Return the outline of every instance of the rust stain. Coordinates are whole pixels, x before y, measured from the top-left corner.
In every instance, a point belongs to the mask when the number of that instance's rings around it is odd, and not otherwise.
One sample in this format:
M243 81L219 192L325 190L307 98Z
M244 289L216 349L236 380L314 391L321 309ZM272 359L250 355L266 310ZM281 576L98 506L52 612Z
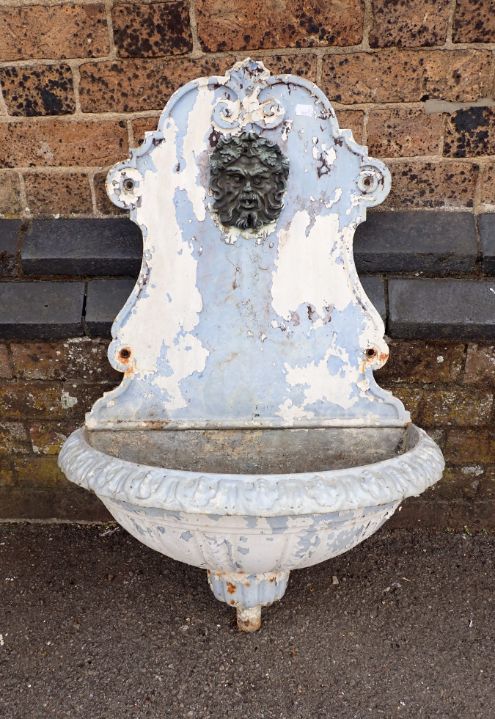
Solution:
M236 587L233 583L229 582L227 584L227 590L229 594L234 594L236 591Z

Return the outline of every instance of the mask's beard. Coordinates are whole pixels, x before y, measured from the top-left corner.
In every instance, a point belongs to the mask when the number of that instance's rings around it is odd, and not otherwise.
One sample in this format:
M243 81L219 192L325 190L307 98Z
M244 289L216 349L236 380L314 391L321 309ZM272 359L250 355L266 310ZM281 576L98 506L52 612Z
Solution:
M214 208L218 213L219 218L222 224L245 230L250 229L255 230L274 221L278 216L283 205L282 200L283 191L277 188L264 196L254 192L241 192L235 199L224 195L217 198L214 204Z

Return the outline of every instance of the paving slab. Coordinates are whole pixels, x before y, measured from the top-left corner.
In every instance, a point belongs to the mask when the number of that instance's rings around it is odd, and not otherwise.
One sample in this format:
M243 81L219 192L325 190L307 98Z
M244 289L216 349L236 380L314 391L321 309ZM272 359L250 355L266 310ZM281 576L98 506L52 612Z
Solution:
M325 719L406 718L478 719L495 716L495 692L493 686L493 648L495 644L495 536L385 529L348 553L324 564L292 573L285 599L264 611L262 631L248 636L237 633L233 611L213 598L202 570L180 564L148 549L115 526L36 525L0 524L0 716L4 719L188 719Z

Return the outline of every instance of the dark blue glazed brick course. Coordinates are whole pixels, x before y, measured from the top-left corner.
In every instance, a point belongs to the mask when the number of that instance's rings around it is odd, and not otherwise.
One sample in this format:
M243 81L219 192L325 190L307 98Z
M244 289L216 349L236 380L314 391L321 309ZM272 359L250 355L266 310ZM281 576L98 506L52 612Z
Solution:
M475 268L477 253L475 218L471 213L462 212L420 211L401 211L399 212L379 212L369 213L367 221L359 226L356 232L354 246L355 260L358 271L373 272L426 272L440 275L470 272Z
M495 282L487 279L416 279L393 279L388 281L389 311L389 332L392 337L414 338L495 339Z
M495 274L495 213L479 215L479 227L482 256L482 263L483 271L488 274Z
M89 281L87 287L87 297L85 319L85 326L87 334L94 337L110 337L111 326L118 312L122 309L134 286L135 280L131 278L121 278L117 279L102 279Z
M23 272L30 275L69 275L76 276L137 275L141 264L142 246L141 233L137 226L128 219L120 218L103 219L50 219L33 221L26 234L21 255Z
M17 272L17 250L21 228L21 220L16 220L2 219L0 222L0 276L14 276Z
M82 316L84 300L84 282L57 282L53 281L37 282L23 282L0 282L0 338L34 339L55 339L83 335Z

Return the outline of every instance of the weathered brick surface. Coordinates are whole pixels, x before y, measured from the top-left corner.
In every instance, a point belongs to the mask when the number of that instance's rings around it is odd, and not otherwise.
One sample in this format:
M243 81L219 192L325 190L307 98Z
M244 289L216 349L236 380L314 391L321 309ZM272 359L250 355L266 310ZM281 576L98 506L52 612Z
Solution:
M451 426L458 426L467 427L487 425L490 421L493 405L493 394L489 391L456 387L451 389L429 389L424 393L421 420L426 427Z
M0 379L8 379L12 378L13 374L12 368L8 352L7 346L4 344L0 344Z
M372 0L372 13L373 19L369 39L370 47L387 47L391 46L414 47L440 45L446 40L451 4L450 0L396 0L392 2L385 0Z
M27 198L27 205L34 216L53 215L58 214L61 206L65 207L65 215L72 215L76 214L91 215L93 211L90 183L87 173L52 173L35 172L37 173L24 173L24 180Z
M171 54L183 54L192 51L192 34L190 24L188 3L183 0L168 2L154 2L149 4L129 3L117 4L112 11L115 44L119 55L123 57L158 57Z
M72 70L68 64L46 65L0 68L0 82L9 113L16 116L61 115L73 113L75 109Z
M27 436L26 430L22 423L18 422L0 422L0 456L7 457L16 454L27 454L30 450L30 443Z
M484 465L493 463L495 458L495 431L493 428L489 429L478 429L451 430L448 435L445 451L446 456L450 464L457 465L479 464Z
M108 362L107 353L107 342L96 341L85 338L75 338L57 342L12 342L10 346L14 368L14 376L21 380L62 380L81 379L86 382L116 382L122 375L112 369Z
M12 60L46 58L69 58L94 57L107 54L110 49L105 9L103 3L72 5L68 3L45 6L40 2L34 5L18 6L8 5L0 9L0 58L4 61Z
M223 74L232 63L232 58L202 58L198 60L175 58L152 60L148 59L140 60L136 59L83 64L80 69L80 89L81 105L84 112L130 112L157 109L162 109L171 94L181 85L202 75L215 74ZM109 164L103 162L94 164Z
M389 168L392 174L392 190L382 207L399 209L428 207L432 208L449 207L473 207L475 190L479 171L478 165L466 162L446 161L435 162L415 160L399 160L389 163Z
M54 422L45 420L42 422L35 422L29 426L29 432L32 448L35 455L58 455L58 454L63 443L70 433L76 429L78 425L77 423L63 422Z
M172 93L181 85L202 75L224 74L236 59L233 55L219 57L204 57L196 59L182 58L134 59L83 64L80 69L81 78L80 85L81 106L84 112L133 112L149 110L161 110ZM264 60L273 72L292 72L314 80L316 75L316 59L313 55L307 56L275 56Z
M480 203L492 211L495 207L495 164L491 161L483 164L480 169L480 179L479 183L480 189Z
M17 476L17 482L25 487L29 486L35 489L49 489L58 487L58 485L65 489L66 478L57 465L57 461L55 457L30 457L28 458L14 459L14 466Z
M95 173L93 180L96 208L98 214L116 216L127 216L126 212L112 203L107 194L105 186L108 168L104 171ZM135 143L136 146L139 143Z
M288 47L315 47L335 45L355 45L360 43L363 35L363 3L359 0L350 0L344 3L337 0L328 0L324 3L312 0L303 3L298 0L290 0L272 3L267 13L267 5L257 0L238 0L234 3L226 3L222 0L197 0L196 7L199 39L204 50L210 52Z
M487 384L495 387L495 346L491 344L469 344L467 351L464 379L465 384Z
M456 0L456 4L453 27L453 41L461 43L480 42L494 42L495 34L495 16L493 7L493 3L488 0Z
M438 154L443 136L443 117L439 114L426 114L422 110L393 108L389 109L371 110L368 120L367 128L368 146L371 153L378 157L401 157Z
M127 152L127 130L124 122L115 120L99 121L80 121L56 119L48 119L41 122L0 122L0 164L6 167L62 166L81 165L105 166L123 158Z
M364 112L359 110L343 110L341 109L336 111L338 121L340 128L352 130L355 141L360 143L363 141L364 119Z
M0 401L2 405L2 412L5 420L19 420L26 417L36 419L61 419L82 420L85 413L102 393L109 389L108 385L100 384L87 384L75 381L71 382L34 383L18 381L0 385Z
M464 157L490 155L495 154L495 110L490 107L474 107L456 112L449 118L446 128L444 147L444 155L452 157Z
M323 86L331 100L349 104L362 103L413 102L434 98L466 102L488 96L491 90L491 54L483 50L405 50L387 49L377 53L362 52L327 55L323 61Z
M18 173L13 171L0 171L0 217L15 217L21 215L23 210L20 193L20 178Z
M461 343L448 343L437 341L392 340L389 345L389 359L385 366L376 373L379 382L423 383L427 384L456 382L461 378L465 356L465 345Z

